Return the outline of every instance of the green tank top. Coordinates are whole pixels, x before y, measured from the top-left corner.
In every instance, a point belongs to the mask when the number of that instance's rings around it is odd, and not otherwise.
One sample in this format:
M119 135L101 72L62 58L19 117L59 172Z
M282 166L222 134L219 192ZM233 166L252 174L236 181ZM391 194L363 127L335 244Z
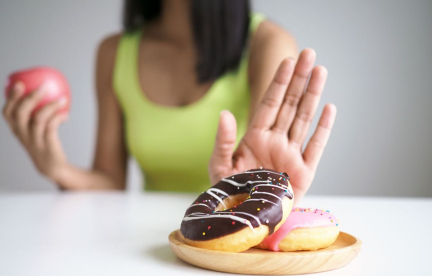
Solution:
M141 89L138 77L138 56L142 30L123 34L118 45L113 79L115 92L120 104L124 117L126 141L129 153L137 160L145 177L145 190L200 192L207 189L210 184L208 173L208 164L214 145L220 112L225 109L233 113L237 121L238 131L237 144L247 129L250 101L250 93L248 77L248 48L244 53L238 69L227 72L215 81L211 87L201 99L189 105L182 107L168 107L153 103L145 95ZM250 30L250 37L265 18L259 14L252 14L250 22Z

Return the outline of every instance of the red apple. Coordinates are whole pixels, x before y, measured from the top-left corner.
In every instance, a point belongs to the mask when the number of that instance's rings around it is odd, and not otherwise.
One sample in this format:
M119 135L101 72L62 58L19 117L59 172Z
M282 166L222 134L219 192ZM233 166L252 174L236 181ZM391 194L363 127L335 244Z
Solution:
M66 79L61 72L53 68L47 67L36 67L12 73L9 77L8 83L5 88L5 93L7 98L12 88L17 82L22 82L26 88L23 96L39 89L44 89L45 93L43 97L34 110L33 113L48 103L60 99L64 97L66 100L66 106L58 112L69 112L71 100L70 90Z

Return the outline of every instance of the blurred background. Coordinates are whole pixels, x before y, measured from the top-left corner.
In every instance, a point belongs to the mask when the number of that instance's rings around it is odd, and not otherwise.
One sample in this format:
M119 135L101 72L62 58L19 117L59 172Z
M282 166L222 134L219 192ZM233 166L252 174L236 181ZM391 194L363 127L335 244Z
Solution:
M311 194L394 196L413 196L428 197L432 195L432 0L404 1L400 0L366 1L306 1L252 1L254 10L266 14L268 18L278 23L294 35L300 48L310 47L316 50L318 63L327 66L330 76L319 108L329 101L335 103L338 108L338 115L332 136L323 157L314 182L310 190ZM116 0L69 1L29 0L1 0L0 5L0 79L5 85L8 74L12 71L36 65L47 65L57 67L68 77L72 91L72 107L70 119L61 129L60 134L69 161L83 167L91 166L94 149L96 114L94 86L94 66L96 46L103 37L121 30L122 1ZM54 185L38 174L26 154L10 131L5 121L0 119L0 192L57 190ZM142 178L136 164L132 160L127 184L130 191L141 190ZM4 105L4 98L2 94L0 105Z

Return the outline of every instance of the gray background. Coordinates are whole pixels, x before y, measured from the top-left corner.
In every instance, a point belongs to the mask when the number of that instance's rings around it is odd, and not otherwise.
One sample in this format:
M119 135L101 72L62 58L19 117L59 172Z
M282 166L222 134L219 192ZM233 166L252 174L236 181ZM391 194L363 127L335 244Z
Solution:
M329 78L320 108L327 102L334 102L338 108L338 116L332 136L323 158L310 193L323 194L395 196L432 196L432 142L432 2L427 0L419 1L317 1L254 1L254 8L280 24L295 36L300 48L311 47L317 50L319 64L325 65L329 71ZM54 66L62 70L69 80L73 93L73 102L70 121L61 128L61 138L70 162L85 167L91 164L94 146L96 115L93 76L96 45L105 35L121 30L120 22L122 1L109 0L75 1L24 1L2 0L0 4L0 80L4 81L10 71L39 64ZM0 120L0 191L28 191L55 190L54 186L36 172L24 151L8 129L4 120ZM141 177L134 163L129 176L129 190L138 190L141 184ZM0 103L3 107L4 99L2 95Z

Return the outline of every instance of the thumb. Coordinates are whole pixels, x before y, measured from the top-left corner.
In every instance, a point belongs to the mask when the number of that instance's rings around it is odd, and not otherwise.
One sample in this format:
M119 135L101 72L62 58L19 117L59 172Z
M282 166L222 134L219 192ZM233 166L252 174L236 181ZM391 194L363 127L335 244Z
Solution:
M236 142L237 133L237 129L236 120L232 113L226 110L221 111L214 149L211 160L212 164L218 167L232 167L232 158Z

